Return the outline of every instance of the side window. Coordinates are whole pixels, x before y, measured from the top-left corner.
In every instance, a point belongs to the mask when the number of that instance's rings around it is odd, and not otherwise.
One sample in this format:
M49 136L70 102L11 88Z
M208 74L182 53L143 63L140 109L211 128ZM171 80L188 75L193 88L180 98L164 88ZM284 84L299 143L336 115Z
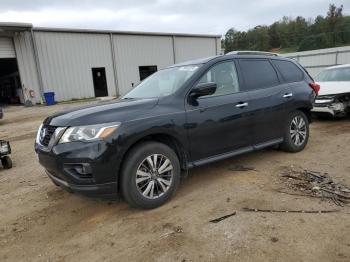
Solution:
M234 62L232 61L226 61L228 62L223 62L215 65L206 72L202 77L198 83L199 84L213 82L217 84L217 88L215 93L210 96L216 96L235 93L239 92L239 86L237 74Z
M272 60L273 64L277 67L278 70L282 75L285 81L289 83L294 82L298 82L304 79L304 73L293 63L289 61L277 60Z
M248 60L241 60L239 61L242 73L244 80L244 90L246 91L265 88L278 85L279 81L276 72L270 62L267 60L246 59Z

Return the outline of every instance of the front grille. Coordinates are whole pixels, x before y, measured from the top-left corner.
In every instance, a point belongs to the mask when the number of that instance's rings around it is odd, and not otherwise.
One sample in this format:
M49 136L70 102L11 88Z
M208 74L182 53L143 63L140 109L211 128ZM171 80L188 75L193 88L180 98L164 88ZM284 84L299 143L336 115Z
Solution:
M43 125L43 126L40 132L40 143L44 146L48 146L53 135L54 134L57 127L48 125Z

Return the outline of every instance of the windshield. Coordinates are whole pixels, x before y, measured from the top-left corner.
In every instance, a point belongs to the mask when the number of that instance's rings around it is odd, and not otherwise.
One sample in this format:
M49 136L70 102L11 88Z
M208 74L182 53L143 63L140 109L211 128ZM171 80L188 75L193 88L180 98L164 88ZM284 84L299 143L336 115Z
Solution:
M345 68L341 68L331 69L325 70L319 73L315 78L315 80L319 82L336 81L350 81L350 67L343 67Z
M180 88L194 73L201 65L189 65L187 66L183 66L164 69L157 72L148 77L132 90L123 97L124 99L131 98L142 98L161 97L166 96L172 94Z

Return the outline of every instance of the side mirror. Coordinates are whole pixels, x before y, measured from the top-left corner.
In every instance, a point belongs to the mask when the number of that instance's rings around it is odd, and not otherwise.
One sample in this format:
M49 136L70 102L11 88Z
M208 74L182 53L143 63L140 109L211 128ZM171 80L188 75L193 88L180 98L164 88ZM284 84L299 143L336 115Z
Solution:
M217 88L217 87L216 83L212 82L208 82L210 83L205 83L199 84L192 89L190 93L190 97L194 100L202 96L210 95L214 94Z

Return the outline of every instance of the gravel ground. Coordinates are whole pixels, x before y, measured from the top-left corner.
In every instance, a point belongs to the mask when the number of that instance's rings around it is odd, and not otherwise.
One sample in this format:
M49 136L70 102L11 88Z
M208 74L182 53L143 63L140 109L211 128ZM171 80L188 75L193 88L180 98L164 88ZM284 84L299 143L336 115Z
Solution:
M303 152L292 154L270 149L237 157L191 170L188 177L184 178L175 197L162 207L148 211L131 209L123 201L88 198L68 193L53 185L37 162L33 147L36 130L44 118L53 112L78 105L71 104L48 107L6 107L4 120L0 120L0 138L10 140L13 151L12 157L14 166L11 170L0 170L0 261L319 261L350 261L350 207L337 207L332 201L280 193L289 190L280 178L281 171L290 166L324 172L345 184L350 185L350 120L317 120L312 124L309 144ZM243 212L243 207L282 210L339 210L339 212L326 214ZM254 170L242 171L229 170L232 165L254 166ZM208 221L235 211L235 215L215 224Z

